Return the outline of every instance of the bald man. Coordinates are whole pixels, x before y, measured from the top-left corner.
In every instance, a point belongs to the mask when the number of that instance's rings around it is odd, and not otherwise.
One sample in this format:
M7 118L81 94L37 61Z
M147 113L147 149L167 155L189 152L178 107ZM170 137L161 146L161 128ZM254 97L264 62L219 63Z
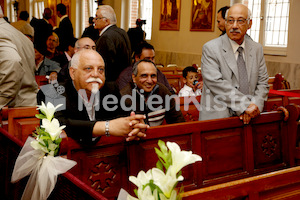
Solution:
M119 104L113 112L103 105L109 100L103 100L106 95L111 95L118 99L120 96L117 86L113 84L105 82L105 66L104 61L98 52L90 49L84 49L74 54L71 61L70 72L71 79L64 85L65 89L65 93L63 94L66 98L66 109L56 113L56 116L61 123L66 125L66 132L68 136L73 138L84 144L90 144L99 140L99 136L109 135L125 137L127 141L140 138L141 137L145 137L145 129L149 127L143 123L145 116L143 115L136 115L133 113L128 117L121 117L121 108ZM100 92L99 98L95 98L98 92Z
M74 54L75 53L83 49L89 49L96 50L96 45L94 41L90 38L88 37L84 37L79 39L75 42L74 50ZM69 67L70 63L69 61L67 64L63 66L58 75L58 82L64 82L69 79L70 79L69 71Z

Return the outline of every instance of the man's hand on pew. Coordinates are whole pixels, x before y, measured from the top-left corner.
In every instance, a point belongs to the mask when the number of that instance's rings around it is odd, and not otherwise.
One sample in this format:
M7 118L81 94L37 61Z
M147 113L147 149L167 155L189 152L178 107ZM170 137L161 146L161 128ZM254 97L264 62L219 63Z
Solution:
M254 118L260 114L260 111L257 105L253 103L251 103L248 107L245 112L247 114L252 118Z
M260 111L257 105L253 103L251 103L248 107L243 114L240 115L240 119L243 120L244 124L249 124L250 120L253 118L254 118L260 114Z
M244 124L249 124L251 119L250 115L246 114L247 113L243 113L239 116L240 118L240 120L242 120Z
M285 107L281 106L276 109L279 111L283 111L285 118L284 116L284 121L287 121L289 117L289 113L287 109Z

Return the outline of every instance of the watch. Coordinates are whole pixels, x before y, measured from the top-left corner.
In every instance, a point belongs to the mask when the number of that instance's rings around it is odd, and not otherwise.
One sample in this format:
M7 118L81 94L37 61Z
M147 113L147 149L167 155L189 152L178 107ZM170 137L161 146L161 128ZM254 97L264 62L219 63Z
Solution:
M109 121L108 119L105 123L105 134L107 137L110 136L109 129Z

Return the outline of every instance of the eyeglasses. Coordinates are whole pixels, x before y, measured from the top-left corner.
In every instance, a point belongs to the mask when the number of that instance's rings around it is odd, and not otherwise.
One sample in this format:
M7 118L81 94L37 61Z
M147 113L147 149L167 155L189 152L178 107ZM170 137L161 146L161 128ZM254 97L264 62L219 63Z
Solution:
M230 18L225 20L227 21L227 23L231 25L233 25L236 21L238 25L245 25L248 20L249 22L249 19L241 18L236 19Z
M94 18L94 20L96 20L105 18L107 17L98 17Z

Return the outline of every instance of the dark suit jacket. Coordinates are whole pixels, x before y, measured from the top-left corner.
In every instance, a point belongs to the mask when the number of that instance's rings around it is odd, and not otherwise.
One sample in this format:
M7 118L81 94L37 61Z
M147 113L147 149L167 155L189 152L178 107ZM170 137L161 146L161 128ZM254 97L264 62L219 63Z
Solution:
M59 48L62 51L66 50L66 48L68 45L73 40L74 36L73 31L73 27L71 22L69 18L70 17L66 17L60 22L59 26L55 31L59 37L59 43L60 41Z
M126 67L130 66L131 62L131 48L129 39L127 33L123 29L119 28L115 25L113 25L106 30L100 37L97 42L96 45L97 50L103 58L105 63L105 73L107 81L116 81L119 75Z
M52 34L52 29L53 29L52 25L48 23L43 19L39 19L33 18L30 23L31 25L34 29L34 45L37 50L44 55L47 48L46 45L47 38Z
M61 68L62 67L64 66L69 62L67 57L66 56L64 52L62 54L54 56L52 59L54 61L59 63Z
M97 41L97 40L99 37L99 31L96 29L95 29L93 25L88 26L90 27L85 28L85 29L81 37L81 38L84 37L88 37L92 39L93 41Z
M60 121L60 125L66 125L65 130L68 136L73 138L77 140L83 144L91 144L92 140L92 133L94 125L98 121L102 121L114 119L121 116L124 116L125 114L122 110L120 105L118 105L118 109L115 111L108 111L103 108L103 103L104 105L103 99L106 95L111 94L116 96L120 103L120 94L118 88L114 82L109 83L105 83L105 85L99 90L100 94L100 98L99 103L100 106L99 111L96 111L95 114L96 121L90 121L86 109L84 105L82 107L82 111L79 110L78 99L78 94L71 79L64 84L60 84L65 87L65 93L62 95L66 97L66 109L55 113L55 117ZM112 105L108 107L113 107Z

